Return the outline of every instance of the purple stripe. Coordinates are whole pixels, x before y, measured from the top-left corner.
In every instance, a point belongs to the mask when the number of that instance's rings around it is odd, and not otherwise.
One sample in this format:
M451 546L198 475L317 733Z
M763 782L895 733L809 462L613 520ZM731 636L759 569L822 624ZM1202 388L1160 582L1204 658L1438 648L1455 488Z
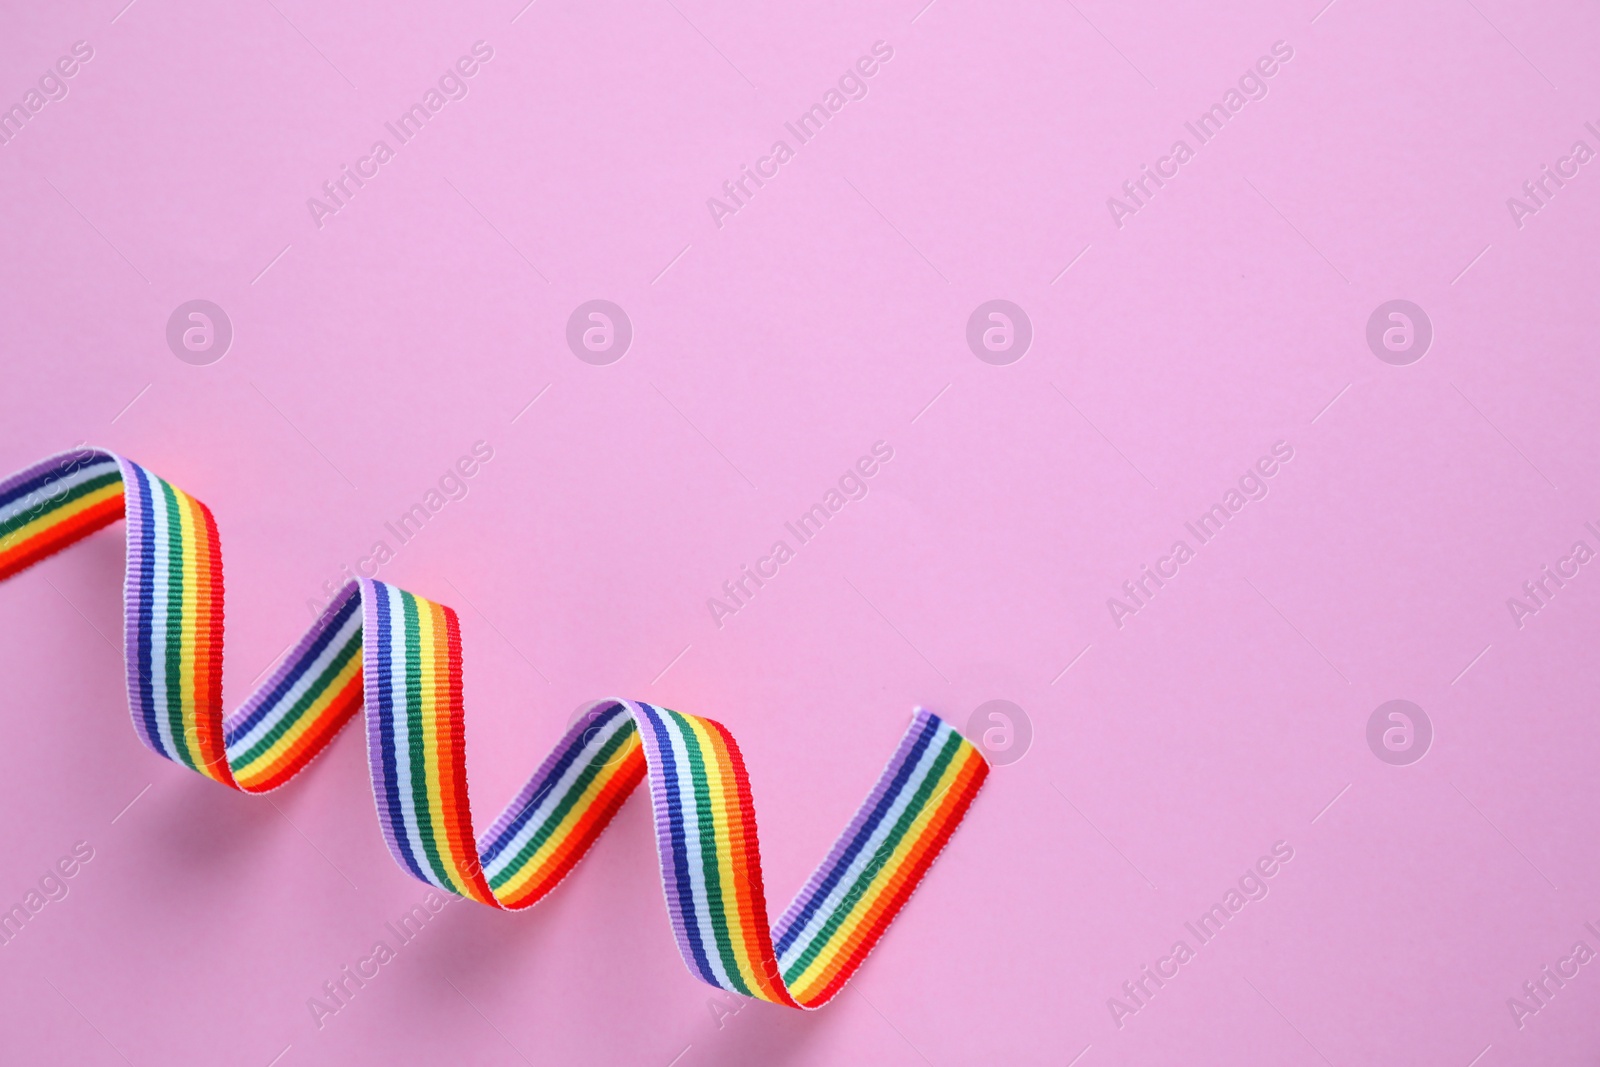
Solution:
M154 751L161 752L159 736L152 736L144 720L139 652L140 638L140 592L145 581L143 504L145 500L137 468L131 461L117 457L124 486L125 512L124 647L129 711L137 732L143 742Z
M87 467L119 460L114 454L97 449L85 448L62 452L11 476L0 482L0 510L48 485Z
M664 895L681 956L708 984L718 986L698 942L698 924L693 912L694 904L691 891L686 888L677 868L684 859L687 845L681 825L675 821L674 814L680 806L675 787L675 758L665 737L666 724L646 705L630 703L646 753Z
M773 930L774 952L780 955L787 951L797 934L813 916L820 903L836 885L843 870L853 861L906 784L917 760L929 746L943 724L939 718L926 710L919 708L894 755L849 825L836 841L827 858L816 869L785 911Z
M338 591L333 599L264 684L256 689L243 706L227 718L224 725L225 737L229 745L251 730L282 701L287 692L324 651L339 629L348 619L343 613L351 609L351 601L359 595L359 587L352 580Z
M410 757L397 751L393 724L397 714L396 690L403 699L405 686L412 683L405 675L405 664L394 662L390 652L394 629L404 629L404 619L395 620L389 601L390 589L403 598L404 592L372 579L361 579L366 613L364 617L364 697L369 734L369 767L381 823L393 857L423 883L438 884L424 872L423 862L418 859L404 818L409 801L399 794L397 760Z
M536 803L590 746L587 739L591 731L597 731L628 711L621 701L601 701L609 705L591 721L587 719L574 724L554 749L477 843L483 865L492 864L533 816ZM597 750L603 746L597 741L592 745Z
M152 675L155 560L157 549L153 516L152 481L155 477L131 461L121 460L124 485L128 576L125 587L125 655L130 676L129 707L137 728L149 747L166 758L173 758L166 750L160 736Z

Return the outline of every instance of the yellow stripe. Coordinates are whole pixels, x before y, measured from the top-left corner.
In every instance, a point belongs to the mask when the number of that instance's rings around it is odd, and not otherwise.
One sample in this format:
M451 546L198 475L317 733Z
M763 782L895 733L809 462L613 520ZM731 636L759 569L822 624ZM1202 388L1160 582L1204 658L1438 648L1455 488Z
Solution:
M552 833L511 879L496 890L496 896L503 900L514 900L523 893L541 872L543 867L572 835L575 826L593 806L593 801L617 773L620 762L602 769L588 785Z
M839 927L808 968L790 984L790 992L797 1000L806 1001L832 978L830 966L850 942L850 937L861 924L912 850L926 835L932 818L941 805L952 782L965 766L968 753L961 751L950 762L925 806L865 891L854 903L848 917Z
M125 490L119 478L108 485L88 494L69 505L60 509L47 511L5 537L0 543L0 552L7 551L40 535L57 525L68 521L84 511L97 505L114 496L121 496Z
M712 729L696 716L684 715L684 720L690 724L700 745L712 805L719 887L722 899L723 911L734 956L747 988L755 992L761 988L746 951L743 935L748 920L739 911L730 836L730 821L737 815L728 809L724 792L724 767Z
M497 898L504 902L514 902L533 881L544 865L571 836L574 826L589 812L595 798L628 766L642 748L638 731L634 729L618 751L614 759L595 776L554 832L514 876L495 891Z
M448 680L439 676L435 666L438 642L442 639L443 621L435 616L442 609L433 602L417 596L418 636L420 673L417 683L421 695L425 785L430 809L431 837L442 864L453 882L460 882L458 861L450 847L440 781L438 730L447 711L448 694L440 690Z
M197 725L197 709L194 698L195 626L197 619L197 595L195 575L197 564L195 549L196 537L192 497L168 483L177 505L182 564L182 622L179 649L179 672L180 704L185 743L192 759L202 766L204 761Z
M327 716L331 702L362 668L362 657L359 652L349 659L341 671L300 719L265 752L249 763L235 769L235 780L248 789L251 785L265 780L277 771L280 758L295 747L302 736Z

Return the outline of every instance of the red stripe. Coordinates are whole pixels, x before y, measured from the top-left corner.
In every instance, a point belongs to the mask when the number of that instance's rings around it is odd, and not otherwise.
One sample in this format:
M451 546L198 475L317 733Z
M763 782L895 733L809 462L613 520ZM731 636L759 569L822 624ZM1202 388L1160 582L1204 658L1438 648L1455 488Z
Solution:
M738 822L730 821L730 852L736 878L744 892L740 893L749 921L745 933L748 957L753 961L759 986L777 1003L798 1006L781 981L781 970L773 950L762 874L759 861L760 853L754 804L742 755L733 736L721 723L708 719L702 719L721 741L731 768L738 799Z
M80 512L71 518L49 527L8 552L0 553L0 582L115 521L124 515L124 497L120 493Z
M278 758L269 777L257 784L240 788L252 793L266 792L281 785L302 770L361 707L363 696L363 675L359 666L351 679L333 698L314 724L309 728L292 750Z
M454 875L466 881L469 893L481 902L496 906L497 902L483 874L472 831L465 761L463 676L459 618L451 608L435 604L439 616L436 620L436 629L443 627L446 638L443 654L447 704L445 710L447 720L437 732L439 740L440 794L446 810L443 814L447 839L456 860Z
M642 749L636 748L568 834L543 868L531 879L523 895L506 904L506 908L523 909L535 903L555 887L586 853L588 849L604 830L624 802L644 777L647 769Z
M933 818L935 824L942 820L935 833L917 843L913 857L899 872L899 884L887 896L876 901L873 914L857 930L857 943L835 974L820 991L805 1002L808 1007L820 1006L835 996L870 952L910 897L961 821L989 771L988 763L974 751L967 753L968 762L952 785L947 803Z
M236 786L226 755L221 677L224 619L220 540L213 515L203 503L187 494L183 494L191 508L191 520L196 536L194 551L196 602L196 617L193 621L195 690L194 694L197 736L200 748L199 756L209 775L226 784Z

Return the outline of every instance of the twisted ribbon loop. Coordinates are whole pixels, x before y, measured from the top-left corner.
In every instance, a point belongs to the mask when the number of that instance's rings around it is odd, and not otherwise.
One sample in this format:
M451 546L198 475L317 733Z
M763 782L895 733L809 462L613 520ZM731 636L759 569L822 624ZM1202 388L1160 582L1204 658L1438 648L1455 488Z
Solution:
M455 611L383 582L364 578L346 585L268 679L230 716L222 707L223 579L218 529L206 505L125 458L94 448L61 453L0 483L0 581L119 519L126 517L125 650L130 711L138 734L150 749L228 787L255 794L275 789L299 773L364 706L373 793L385 839L397 864L425 883L498 909L522 910L546 896L578 862L640 781L649 776L665 898L683 959L691 972L714 987L794 1007L816 1009L836 995L891 923L963 817L989 769L976 748L934 714L919 709L871 794L775 926L769 928L753 804L739 747L725 727L713 721L634 701L603 701L570 730L484 835L474 837L465 772L461 642Z

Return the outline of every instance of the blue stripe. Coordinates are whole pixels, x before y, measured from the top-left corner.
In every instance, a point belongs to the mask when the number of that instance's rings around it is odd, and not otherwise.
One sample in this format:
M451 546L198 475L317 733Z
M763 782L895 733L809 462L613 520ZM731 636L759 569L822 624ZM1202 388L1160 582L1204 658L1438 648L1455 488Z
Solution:
M302 657L295 661L288 675L269 693L258 707L241 721L229 724L224 743L231 746L237 739L246 735L266 717L274 712L289 691L309 671L353 613L359 610L361 599L357 593L342 607Z
M721 988L708 961L699 931L693 892L688 869L687 844L683 828L684 822L678 790L678 774L667 725L650 704L638 703L656 735L656 747L667 800L672 874L678 898L678 913L683 920L688 940L701 976L707 983Z
M368 709L368 714L376 714L380 735L383 797L394 840L408 869L420 880L432 884L432 879L424 874L411 849L398 787L396 763L396 746L393 726L394 700L391 682L390 643L392 629L386 584L373 582L378 627L375 635L378 665L377 676L377 709Z
M139 702L146 736L152 749L170 759L172 755L164 749L157 721L152 669L152 642L156 543L150 477L140 466L129 463L136 476L140 526L139 550L141 563L135 660L139 674Z
M70 458L75 461L63 468L59 463L53 466L47 471L0 494L0 510L53 482L63 479L79 471L106 463L116 464L116 458L105 452L84 453L96 457L88 462L79 462L83 457L63 457L61 463Z
M591 732L600 729L624 712L622 704L614 704L608 711L601 714L590 727L577 737L574 743L562 756L544 777L528 784L531 788L536 784L544 788L532 792L536 799L562 777L573 764L592 747L596 752L604 746L597 740L592 746L585 740ZM529 801L501 834L481 853L481 863L486 866L492 863L534 816L539 804Z
M798 938L823 901L827 898L876 829L903 789L911 774L942 724L937 717L930 716L922 732L885 793L856 836L845 849L837 863L776 942L774 949L776 955L782 955Z

